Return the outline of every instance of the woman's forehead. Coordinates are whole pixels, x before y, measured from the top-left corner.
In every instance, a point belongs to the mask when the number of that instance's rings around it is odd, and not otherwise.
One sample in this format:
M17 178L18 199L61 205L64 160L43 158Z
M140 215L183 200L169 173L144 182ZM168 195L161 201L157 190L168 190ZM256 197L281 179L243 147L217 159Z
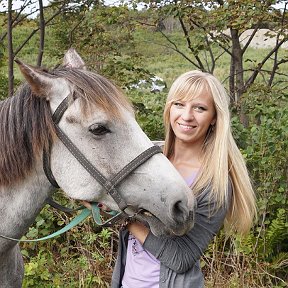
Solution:
M189 87L187 87L184 89L179 90L177 94L176 92L174 95L174 99L171 100L174 101L178 101L176 100L185 101L191 101L197 98L202 98L200 97L206 96L210 97L213 99L211 91L208 85L201 85L203 86L197 85L193 85Z

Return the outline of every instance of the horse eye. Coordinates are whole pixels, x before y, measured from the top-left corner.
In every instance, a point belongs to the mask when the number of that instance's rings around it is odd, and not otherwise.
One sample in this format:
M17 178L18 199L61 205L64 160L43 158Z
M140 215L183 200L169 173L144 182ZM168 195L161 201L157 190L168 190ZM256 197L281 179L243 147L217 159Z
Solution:
M110 133L111 132L108 128L103 125L99 124L94 124L89 127L89 131L95 135L103 135L107 133Z

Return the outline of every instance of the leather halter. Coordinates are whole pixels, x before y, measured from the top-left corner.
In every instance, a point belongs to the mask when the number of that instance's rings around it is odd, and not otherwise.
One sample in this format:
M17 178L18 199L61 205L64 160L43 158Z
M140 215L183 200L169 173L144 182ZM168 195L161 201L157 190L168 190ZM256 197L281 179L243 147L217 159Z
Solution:
M163 152L159 146L153 146L144 151L129 163L113 177L110 180L104 177L96 167L92 165L86 157L82 153L73 143L70 139L61 129L58 125L64 113L69 105L69 100L67 96L60 104L57 108L52 116L52 118L57 136L71 153L96 181L102 185L104 189L108 192L113 199L115 201L122 212L126 213L125 211L128 207L127 203L119 193L116 188L117 185L133 171L149 159L154 155ZM55 179L51 170L50 165L50 160L51 144L49 150L50 151L43 151L43 166L46 176L51 184L56 188L60 188Z

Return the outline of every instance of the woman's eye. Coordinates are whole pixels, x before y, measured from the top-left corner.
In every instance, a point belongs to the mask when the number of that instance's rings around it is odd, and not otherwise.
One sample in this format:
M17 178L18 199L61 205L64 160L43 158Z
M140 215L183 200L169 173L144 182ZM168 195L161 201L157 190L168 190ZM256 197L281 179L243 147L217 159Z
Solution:
M102 135L112 132L106 127L104 126L106 125L94 124L89 127L89 131L95 135Z
M203 112L207 110L205 107L199 106L195 106L194 109L195 110L199 112Z
M183 103L179 102L174 102L173 105L175 106L182 107L185 105Z

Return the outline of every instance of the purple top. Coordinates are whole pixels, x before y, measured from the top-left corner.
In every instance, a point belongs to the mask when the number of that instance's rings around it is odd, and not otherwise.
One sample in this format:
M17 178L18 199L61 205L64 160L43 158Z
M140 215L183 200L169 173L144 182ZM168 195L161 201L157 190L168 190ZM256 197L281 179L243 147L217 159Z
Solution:
M126 262L124 275L122 281L122 288L159 288L160 265L160 261L147 251L143 247L141 243L131 234L129 234L128 241ZM191 186L195 179L197 175L198 171L194 171L189 177L185 179L188 186Z
M196 178L198 174L198 169L197 171L193 171L189 177L184 179L189 187L192 185Z
M144 249L139 241L131 234L130 234L128 238L128 242L126 263L124 275L122 280L122 284L123 288L159 288L160 262L154 256Z

